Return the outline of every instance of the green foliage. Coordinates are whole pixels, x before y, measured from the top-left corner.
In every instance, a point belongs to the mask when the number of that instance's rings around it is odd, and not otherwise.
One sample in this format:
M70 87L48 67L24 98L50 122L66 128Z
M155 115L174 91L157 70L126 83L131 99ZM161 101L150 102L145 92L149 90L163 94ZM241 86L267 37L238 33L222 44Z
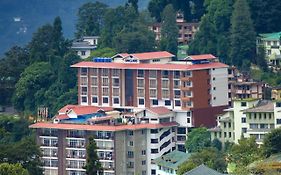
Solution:
M85 4L79 8L77 16L78 16L78 22L76 26L76 28L77 32L75 34L77 38L79 38L83 36L99 36L100 34L101 29L104 24L104 16L106 12L108 6L98 1L94 3L90 2L89 2Z
M268 157L273 154L278 153L280 153L281 151L281 145L280 141L281 137L281 128L278 128L271 131L271 132L265 135L263 147L264 153L265 156Z
M258 46L257 51L257 56L256 58L257 64L263 71L267 71L268 67L267 68L266 55L265 48L262 46Z
M160 48L161 50L165 50L175 55L177 54L177 47L178 39L177 41L178 35L178 28L176 24L176 14L171 3L164 8L164 10L162 16L162 24L161 33Z
M219 150L220 152L222 149L222 144L220 140L216 138L216 139L213 140L211 144L211 146Z
M93 59L91 58L100 57L109 57L109 58L115 55L116 54L118 53L114 50L116 49L106 47L104 48L99 48L91 52L91 55L85 60L90 61Z
M211 143L210 138L211 140L210 132L205 127L201 127L199 128L195 128L189 133L188 134L188 138L185 144L185 146L188 152L198 152L198 151L203 149L204 148L209 147Z
M250 62L255 63L256 38L256 34L254 30L253 23L251 19L251 17L248 4L246 0L237 0L234 5L234 8L231 19L231 35L230 39L231 42L230 57L233 64L241 68L244 68L244 70L248 70L250 66L249 64Z
M17 163L17 164L1 163L0 166L0 174L3 175L29 175L28 171L21 166L21 165Z
M261 150L259 149L254 137L250 137L252 138L242 138L238 141L239 143L232 146L231 150L230 148L229 156L228 158L230 163L234 163L236 166L236 167L234 171L235 173L240 174L246 171L248 169L246 168L250 163L254 163L253 162L261 159L262 158L261 154Z
M102 172L101 162L100 164L97 153L97 148L96 143L93 137L91 137L93 136L89 137L89 142L87 146L87 155L86 164L85 169L86 167L86 173L89 175L97 175L97 174Z
M193 154L187 161L180 165L179 170L177 173L180 175L202 164L204 164L207 166L220 172L224 172L226 171L226 167L227 165L225 161L224 154L219 151L215 148L204 148L198 152Z

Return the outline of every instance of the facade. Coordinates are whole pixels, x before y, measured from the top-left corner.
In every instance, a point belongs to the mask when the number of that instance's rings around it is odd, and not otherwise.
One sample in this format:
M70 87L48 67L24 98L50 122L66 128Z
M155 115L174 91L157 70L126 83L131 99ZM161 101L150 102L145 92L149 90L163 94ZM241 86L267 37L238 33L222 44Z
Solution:
M229 102L229 106L233 106L232 101L236 99L240 99L259 98L259 99L263 98L263 89L265 86L266 85L262 82L259 82L252 79L238 72L238 70L234 67L230 67L228 70L228 79L229 77L228 84L228 92Z
M195 34L199 29L199 23L195 22L191 22L191 23L185 21L181 15L178 15L177 18L177 25L179 30L178 35L178 44L181 45L185 45L190 43L194 38ZM155 23L150 27L150 31L151 30L155 33L156 37L156 41L160 41L161 37L161 23Z
M177 171L179 166L183 163L188 160L191 155L187 153L182 152L175 150L154 160L154 161L157 165L156 171L156 175L177 175Z
M84 59L90 56L92 50L95 50L97 48L99 37L97 36L85 36L80 39L76 40L72 43L71 50L72 48L75 52L76 50L77 55Z
M176 128L178 124L174 120L174 113L166 108L162 107L158 107L136 111L124 112L116 111L111 108L106 107L82 106L68 105L60 110L58 115L54 117L53 122L37 123L29 127L36 129L37 141L43 154L43 167L45 175L84 175L85 171L84 167L86 163L86 147L89 136L94 136L98 148L97 151L103 170L103 175L124 174L131 175L135 174L146 175L155 175L157 166L152 161L157 158L176 149Z
M158 106L163 106L176 112L176 121L181 125L178 129L178 149L184 151L184 145L189 127L196 127L203 125L210 127L215 126L215 116L228 106L227 72L227 65L221 63L212 55L189 56L185 61L171 61L173 55L167 52L148 52L150 53L130 54L119 54L113 57L113 62L102 63L98 62L81 62L71 66L78 69L78 105L84 105L105 106L117 108L148 108Z
M275 33L271 33L259 34L259 36L257 39L257 46L263 46L265 49L267 61L269 65L274 67L278 66L279 67L281 62L280 61L281 57L280 50L281 50L280 46L280 42L281 32L277 32Z
M273 87L271 90L271 96L272 100L281 100L281 87L279 86L277 87Z
M228 142L226 141L238 143L238 141L242 136L246 138L251 137L255 137L257 144L262 144L263 140L265 134L271 131L271 129L280 127L281 122L280 118L281 110L280 112L281 103L277 101L270 101L255 99L244 99L234 101L233 108L226 109L224 113L218 116L218 123L217 127L210 129L212 139L218 138L222 143Z

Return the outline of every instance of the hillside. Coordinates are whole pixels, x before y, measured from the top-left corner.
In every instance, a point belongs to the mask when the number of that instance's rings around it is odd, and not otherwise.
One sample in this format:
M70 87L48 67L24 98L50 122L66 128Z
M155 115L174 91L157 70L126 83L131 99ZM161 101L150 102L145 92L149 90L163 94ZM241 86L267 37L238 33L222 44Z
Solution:
M60 16L62 20L63 24L64 33L65 37L70 38L72 37L75 29L76 17L77 12L79 7L83 4L90 1L94 2L97 0L30 0L26 1L22 0L1 0L0 3L0 38L1 42L0 51L0 56L11 47L15 45L23 45L27 43L31 38L34 31L40 26L46 23L51 22L56 16ZM114 7L120 5L124 5L127 0L102 0L102 2L110 6ZM149 1L150 0L143 0L139 2L139 7L142 9L146 7Z

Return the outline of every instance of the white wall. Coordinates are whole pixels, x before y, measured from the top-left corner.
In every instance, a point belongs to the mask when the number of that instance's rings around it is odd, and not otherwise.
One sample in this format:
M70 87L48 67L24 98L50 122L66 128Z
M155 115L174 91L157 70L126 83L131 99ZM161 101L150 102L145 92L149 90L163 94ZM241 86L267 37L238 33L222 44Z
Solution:
M211 96L211 102L212 106L219 106L228 105L228 73L227 68L213 68L215 69L210 69L210 73L211 77L210 81L211 87L211 92L210 90Z

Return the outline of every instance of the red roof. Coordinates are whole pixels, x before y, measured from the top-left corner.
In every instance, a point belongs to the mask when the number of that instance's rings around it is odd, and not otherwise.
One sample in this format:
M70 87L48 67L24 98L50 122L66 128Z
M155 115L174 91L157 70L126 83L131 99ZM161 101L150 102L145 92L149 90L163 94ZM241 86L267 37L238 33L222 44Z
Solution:
M139 53L129 54L139 59L140 60L147 60L161 58L170 58L176 56L166 51L160 51L158 52L151 52Z
M206 64L197 64L193 65L183 64L155 64L135 63L117 63L111 62L107 63L95 62L80 62L78 63L73 65L70 67L78 68L82 67L87 68L99 68L118 69L133 69L152 70L183 70L181 71L190 70L198 70L216 68L226 68L229 66L227 65L219 62L215 62Z
M211 59L215 59L216 57L214 55L210 54L203 54L201 55L190 55L186 58L190 58L192 60L198 60Z
M60 113L66 113L66 111L72 109L77 115L81 115L86 114L94 113L100 110L109 111L113 110L113 108L111 107L105 107L89 106L73 105L66 105L66 106L60 109L59 112Z
M150 111L156 114L161 115L167 114L171 113L171 109L170 111L168 108L161 106L157 107L152 107L148 109Z
M64 114L59 115L56 116L54 117L60 120L69 119L68 115Z
M42 123L36 123L29 126L31 128L46 128L64 130L78 130L97 131L113 131L132 130L149 129L153 129L166 127L177 126L178 124L179 123L173 122L164 123L158 124L152 124L148 123L144 124L124 125L115 126L103 125L92 125L72 124L66 124L46 123L40 122Z

